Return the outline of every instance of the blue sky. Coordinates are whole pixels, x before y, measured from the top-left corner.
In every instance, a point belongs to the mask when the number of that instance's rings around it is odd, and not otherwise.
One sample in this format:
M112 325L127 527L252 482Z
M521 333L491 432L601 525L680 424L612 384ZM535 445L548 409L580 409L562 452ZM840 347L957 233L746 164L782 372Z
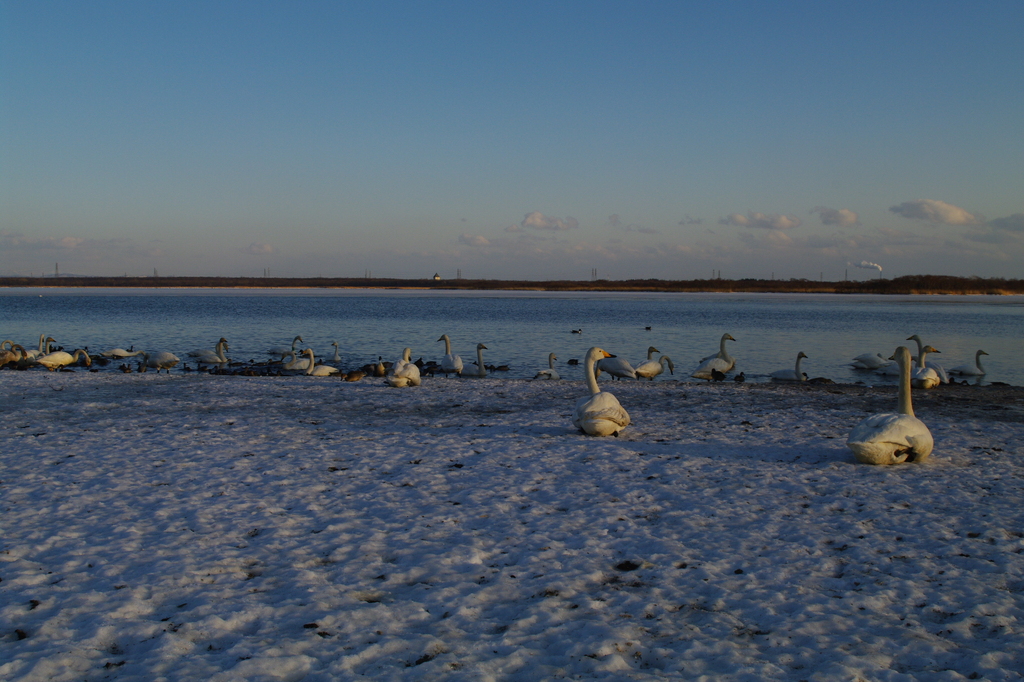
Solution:
M1024 2L643 2L515 3L0 2L0 275L62 272L82 274L308 276L453 277L590 279L592 269L609 279L734 277L855 279L908 273L1024 278Z

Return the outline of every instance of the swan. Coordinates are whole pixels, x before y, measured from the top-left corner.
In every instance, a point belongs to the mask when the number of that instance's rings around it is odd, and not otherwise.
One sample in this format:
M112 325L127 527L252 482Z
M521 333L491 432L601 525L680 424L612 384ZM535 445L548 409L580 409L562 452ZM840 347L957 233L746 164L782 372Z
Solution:
M107 351L101 352L99 355L106 358L114 358L123 359L129 357L133 357L142 354L142 351L133 351L133 346L128 351L118 347Z
M23 352L23 359L34 363L36 359L51 352L50 348L53 343L56 343L54 338L41 334L40 336L38 349L28 350Z
M801 360L808 357L803 351L800 351L796 358L795 368L791 370L787 369L779 370L771 373L772 379L776 381L806 381L806 375L802 373L800 368Z
M948 374L964 375L971 376L982 376L986 374L986 369L982 366L980 356L989 354L984 351L979 349L976 353L975 365L966 364L957 366L947 370Z
M541 370L534 376L534 380L561 380L560 376L554 368L554 361L557 360L555 353L550 353L548 357L549 369Z
M285 355L292 359L282 365L282 369L291 371L294 370L307 370L312 361L306 358L299 358L295 351L290 351Z
M172 353L163 351L150 354L142 352L142 365L139 367L151 367L157 369L157 374L162 369L167 371L168 375L170 369L179 363L180 359ZM144 369L139 371L145 371Z
M658 361L650 360L639 365L635 369L635 373L638 378L648 378L651 382L657 376L663 373L666 363L671 374L674 374L674 364L668 356L662 355Z
M725 373L732 370L735 366L735 359L729 355L726 349L726 341L736 341L730 334L727 333L722 336L720 343L720 350L717 355L711 356L702 360L702 364L691 374L691 377L708 380L712 379L712 370L716 370L721 373Z
M933 361L929 363L925 363L924 356L928 351L923 351L923 344L920 336L915 334L905 340L913 340L917 343L918 351L918 355L912 358L919 363L919 367L929 367L935 371L939 378L940 382L948 384L949 381L947 373L941 365ZM939 351L930 351L934 353Z
M13 362L18 362L24 358L24 348L19 344L12 344L12 346L9 350L0 346L0 367Z
M397 360L393 365L390 372L384 381L394 387L404 387L417 386L421 385L421 376L419 367L411 361L411 348L405 348L401 359Z
M478 343L476 347L477 353L477 363L476 361L477 370L474 374L460 375L469 378L487 378L487 371L484 365L482 351L488 349L483 343Z
M14 344L13 340L8 339L0 343L0 350L4 350L6 349L13 350Z
M441 370L446 376L450 373L460 374L463 370L463 364L461 356L451 354L451 344L448 334L443 334L437 341L444 341L445 345L445 355L442 359L441 364Z
M638 379L633 367L623 358L619 358L615 356L611 356L597 360L596 367L595 379L599 376L601 372L607 372L614 377L619 378L627 378Z
M846 444L853 452L858 462L879 465L899 464L905 461L924 462L933 450L933 439L926 425L914 416L911 398L911 359L909 349L900 345L893 357L900 368L900 379L898 387L898 412L870 415L851 431Z
M325 365L315 365L314 357L314 353L311 348L307 348L303 352L307 357L308 366L305 373L309 376L330 376L341 372L338 368Z
M941 378L937 371L932 367L926 365L926 357L928 353L936 353L941 352L929 345L925 345L920 350L920 354L918 360L918 366L912 371L911 378L911 384L916 388L922 388L926 389L933 388L942 383Z
M228 349L228 343L226 339L222 337L216 345L216 352L202 349L190 352L190 356L197 358L197 363L202 364L226 364L230 360L225 356L224 351Z
M337 363L341 362L339 351L339 346L338 341L334 340L331 345L335 347L335 351L331 361Z
M282 346L274 347L268 349L267 353L272 356L285 356L291 352L296 352L296 343L303 343L303 340L301 336L296 336L293 340L290 348Z
M36 363L47 367L50 371L54 371L64 366L78 362L80 357L84 357L87 366L91 366L91 359L85 350L79 349L74 351L73 355L63 351L56 351L36 358Z
M849 364L855 369L878 369L890 365L892 362L888 360L879 353L864 353L854 358Z
M576 403L571 423L587 434L595 436L618 435L618 432L630 424L630 417L613 394L600 391L595 373L596 360L616 357L599 348L593 347L588 350L585 360L585 379L590 395L579 399Z

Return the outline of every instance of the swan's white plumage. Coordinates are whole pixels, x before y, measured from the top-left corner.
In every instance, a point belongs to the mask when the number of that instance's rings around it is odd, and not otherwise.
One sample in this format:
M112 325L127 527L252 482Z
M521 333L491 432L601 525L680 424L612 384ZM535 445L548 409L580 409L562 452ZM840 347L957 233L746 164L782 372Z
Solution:
M987 373L981 362L981 355L988 355L984 350L977 350L975 358L975 362L973 365L969 364L960 365L947 370L947 374L970 376L983 376Z
M919 335L915 334L905 340L915 340L918 350L918 355L911 358L918 362L918 366L931 368L935 373L940 383L947 384L949 383L948 375L942 365L932 360L926 360L926 356L928 352L940 352L934 349L927 351Z
M890 365L892 362L885 358L879 353L866 353L858 356L853 359L850 364L854 369L878 369Z
M289 351L285 356L292 358L284 363L282 367L285 370L293 371L298 370L307 370L312 361L305 357L298 357L295 351Z
M540 370L534 377L535 380L560 380L561 378L557 371L554 368L554 362L557 358L555 353L550 353L548 357L549 367L548 369Z
M942 377L934 367L928 366L926 359L928 353L935 353L940 352L928 344L921 348L917 365L912 371L911 376L911 385L916 388L930 389L935 387L942 383Z
M601 392L598 386L594 370L596 361L600 358L615 357L595 346L588 351L585 362L585 379L591 395L581 398L576 402L573 414L572 423L589 435L604 436L616 434L630 424L630 417L612 393Z
M720 350L718 354L706 358L702 360L702 364L691 374L691 377L708 380L712 380L712 370L716 370L724 374L732 370L735 366L735 359L729 355L726 346L726 341L736 341L730 334L727 333L722 336L720 343Z
M212 351L205 349L198 349L189 353L190 356L194 357L199 364L226 364L230 360L226 357L225 352L228 348L228 343L226 339L221 337L216 345L216 350Z
M411 348L405 348L403 352L403 356L393 364L391 370L385 378L386 383L394 387L404 387L417 386L421 385L421 374L419 368L415 363L411 362Z
M484 378L488 375L484 364L482 351L488 349L483 343L478 343L476 348L477 354L476 371L466 374L461 374L459 375L465 378Z
M36 362L46 367L52 372L63 367L74 363L78 361L80 357L84 357L87 365L91 365L91 359L86 351L80 349L71 354L64 351L56 351L36 358Z
M130 357L134 357L142 354L142 351L129 351L122 348L114 348L100 353L101 357L122 359Z
M803 351L800 351L796 358L795 368L779 370L771 373L771 379L778 381L806 381L806 376L800 371L801 360L808 357Z
M614 356L603 358L597 361L595 365L597 372L595 376L599 376L601 372L606 372L617 378L629 378L636 379L637 377L635 370L625 358L621 358Z
M452 354L450 338L447 334L443 334L437 341L444 341L445 345L445 355L442 359L441 364L441 371L446 375L450 373L460 374L463 370L463 363L460 356Z
M326 376L330 376L341 372L338 368L326 365L316 365L314 353L311 348L307 348L303 352L307 357L308 365L306 371L306 375L319 377Z
M296 352L296 344L304 342L301 336L295 336L290 347L279 346L268 349L267 354L274 356L285 356L292 352Z
M148 367L156 368L158 372L162 369L167 371L178 364L180 360L177 356L169 352L160 351L152 354L142 353L143 360L144 364Z
M638 378L646 378L651 381L657 376L663 373L667 365L669 369L670 373L674 374L674 365L671 360L667 355L662 355L659 360L649 360L639 365L634 369L635 373Z
M906 461L923 462L929 457L933 449L933 439L926 425L914 416L911 401L911 362L909 350L901 345L893 356L901 370L898 392L898 412L871 415L855 427L848 437L847 444L859 462L880 465L898 464Z

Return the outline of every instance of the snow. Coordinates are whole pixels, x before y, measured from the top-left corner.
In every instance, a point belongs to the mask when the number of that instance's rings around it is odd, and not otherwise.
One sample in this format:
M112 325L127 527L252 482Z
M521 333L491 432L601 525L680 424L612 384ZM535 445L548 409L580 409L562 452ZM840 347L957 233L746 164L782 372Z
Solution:
M915 392L915 410L935 436L936 450L926 464L878 467L856 464L844 439L866 414L895 409L895 387L605 381L634 420L618 438L591 438L572 429L569 412L586 388L574 381L424 379L421 387L396 389L375 380L349 384L336 378L4 372L5 414L0 430L0 680L34 680L525 680L853 680L1021 680L1024 667L1023 390L951 387Z

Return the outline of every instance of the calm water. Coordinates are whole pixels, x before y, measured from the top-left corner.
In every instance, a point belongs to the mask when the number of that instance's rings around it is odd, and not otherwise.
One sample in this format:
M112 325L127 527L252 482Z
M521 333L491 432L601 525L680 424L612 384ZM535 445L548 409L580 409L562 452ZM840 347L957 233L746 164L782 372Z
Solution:
M720 336L727 331L738 340L728 347L748 379L763 380L776 369L792 368L798 350L810 356L801 367L810 377L823 376L842 382L885 383L875 375L856 372L843 365L863 352L882 352L887 358L898 344L917 349L904 339L915 333L943 352L933 358L948 367L973 362L976 349L986 349L987 380L1024 385L1024 369L1017 358L1024 332L1024 297L950 296L917 297L772 294L677 294L288 290L153 290L7 289L0 294L0 335L33 349L44 332L68 350L87 346L92 353L115 347L170 351L183 358L193 348L213 348L221 335L230 341L230 358L264 360L269 346L288 346L297 334L320 356L333 356L332 340L340 344L343 369L361 365L380 356L393 360L408 345L416 358L440 360L445 345L436 339L446 332L465 362L474 361L477 342L486 344L485 363L508 364L512 371L493 375L499 378L529 377L545 365L548 352L555 352L563 378L581 378L582 369L565 365L569 358L583 358L588 347L598 345L637 364L652 344L676 362L676 379L685 379L701 357L717 352Z

